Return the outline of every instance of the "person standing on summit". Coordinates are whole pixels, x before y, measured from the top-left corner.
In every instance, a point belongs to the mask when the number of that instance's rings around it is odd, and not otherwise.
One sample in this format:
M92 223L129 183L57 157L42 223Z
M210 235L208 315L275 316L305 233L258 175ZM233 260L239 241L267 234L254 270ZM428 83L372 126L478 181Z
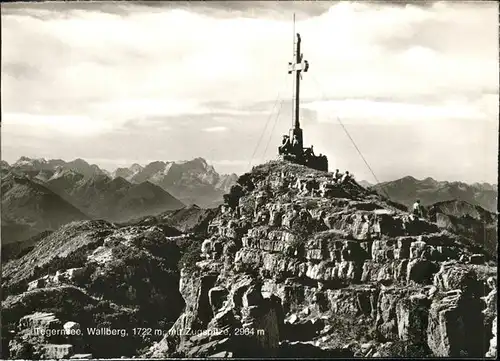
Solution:
M295 155L300 155L301 151L297 136L296 134L293 135L292 144L292 148Z
M339 169L336 169L335 174L334 172L333 178L336 184L339 180L340 180L342 176L340 172L339 173Z
M340 184L345 184L351 180L352 178L351 173L350 175L349 171L346 171L342 177L340 182L342 183Z
M413 214L418 217L421 218L422 216L422 208L420 202L420 200L416 200L416 201L413 205Z
M279 148L279 154L288 154L288 152L290 145L290 140L288 135L284 135L283 137L282 144Z

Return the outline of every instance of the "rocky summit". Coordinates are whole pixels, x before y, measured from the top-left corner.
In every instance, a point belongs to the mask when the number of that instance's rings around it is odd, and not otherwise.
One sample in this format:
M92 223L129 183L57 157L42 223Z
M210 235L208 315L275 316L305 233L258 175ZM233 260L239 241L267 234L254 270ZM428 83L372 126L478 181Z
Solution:
M422 219L418 219L352 181L345 184L334 183L331 174L284 162L273 162L257 167L241 177L225 198L225 204L209 226L209 238L204 243L204 259L182 270L180 291L186 303L185 309L168 334L144 355L151 357L183 356L188 357L216 356L295 357L429 357L433 356L476 357L496 354L496 342L492 335L492 326L496 319L496 266L481 249L462 242L460 237Z
M259 165L240 177L217 210L209 213L197 207L170 216L154 217L122 225L101 221L73 222L44 237L27 253L4 265L2 285L2 347L9 349L9 358L147 357L152 358L181 357L309 357L332 358L359 357L496 357L496 261L480 246L428 220L416 218L400 205L392 202L350 180L337 183L331 174L283 161ZM33 327L44 330L64 330L63 334L33 333Z

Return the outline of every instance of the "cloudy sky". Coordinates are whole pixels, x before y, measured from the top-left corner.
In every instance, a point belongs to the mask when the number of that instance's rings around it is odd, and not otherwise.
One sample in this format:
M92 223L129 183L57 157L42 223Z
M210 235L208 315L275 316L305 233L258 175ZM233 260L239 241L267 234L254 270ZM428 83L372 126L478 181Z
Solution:
M80 157L113 171L114 167L159 160L185 160L200 156L208 160L221 173L248 171L251 166L276 157L276 148L291 123L292 78L287 73L287 65L292 56L292 15L297 14L296 30L301 33L304 57L311 65L302 82L302 120L305 142L329 157L330 168L353 171L357 179L375 181L339 123L340 118L381 182L412 174L416 178L434 177L439 180L452 180L496 182L498 139L498 6L493 2L420 2L416 5L406 5L402 2L258 2L241 2L37 3L1 4L2 56L2 158L10 163L22 156L70 159Z

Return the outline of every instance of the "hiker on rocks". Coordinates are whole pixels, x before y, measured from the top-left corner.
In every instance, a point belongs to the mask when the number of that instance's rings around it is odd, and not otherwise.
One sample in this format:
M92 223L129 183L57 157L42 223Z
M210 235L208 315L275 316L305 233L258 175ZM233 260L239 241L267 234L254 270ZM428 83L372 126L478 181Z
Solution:
M333 177L334 181L337 182L338 182L341 177L341 175L339 171L339 169L336 169L334 174Z
M341 180L341 184L346 184L350 179L351 181L351 176L347 170L344 175L343 175Z
M415 203L413 205L413 213L416 217L421 218L422 216L422 207L420 203L420 200L417 199Z
M211 255L212 251L212 241L209 239L205 239L207 240L204 240L201 246L202 255L207 259L209 259Z

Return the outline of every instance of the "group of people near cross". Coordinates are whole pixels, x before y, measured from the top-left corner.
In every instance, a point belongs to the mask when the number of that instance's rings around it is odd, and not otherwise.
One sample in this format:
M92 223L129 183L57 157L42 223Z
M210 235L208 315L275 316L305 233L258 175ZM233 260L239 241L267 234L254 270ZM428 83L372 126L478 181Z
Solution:
M302 154L303 149L302 148L300 144L296 135L294 133L292 140L290 140L290 136L288 135L283 135L282 145L279 148L279 154L282 155L290 155L292 154L297 155Z
M280 155L289 156L293 156L296 158L302 158L306 161L314 158L315 156L313 146L306 148L302 148L302 147L295 133L291 140L289 135L284 135L281 146L278 149ZM326 157L319 153L319 158Z
M349 173L349 171L345 171L345 173L343 174L339 172L339 169L336 169L333 175L333 178L336 184L337 183L344 184L351 180L353 180L353 178L352 174Z

